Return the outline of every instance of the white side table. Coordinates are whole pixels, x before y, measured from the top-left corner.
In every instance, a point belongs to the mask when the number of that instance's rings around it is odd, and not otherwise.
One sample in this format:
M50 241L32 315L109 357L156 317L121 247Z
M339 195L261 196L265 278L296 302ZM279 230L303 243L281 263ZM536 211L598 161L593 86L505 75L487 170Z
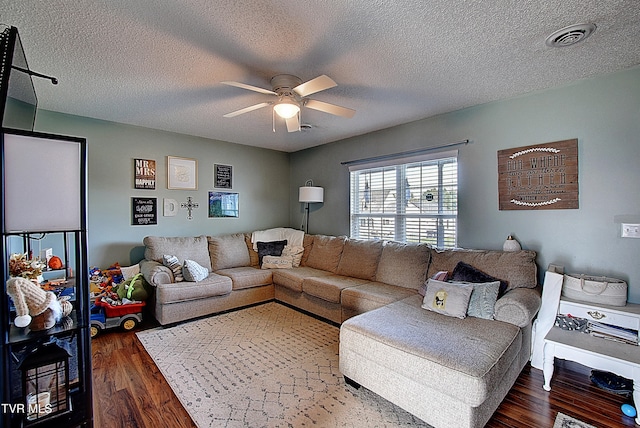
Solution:
M633 380L634 386L633 398L636 405L640 404L640 346L630 345L591 336L587 334L563 330L557 327L553 327L545 338L543 370L544 380L544 390L551 391L550 384L554 369L554 358L560 358L576 362L592 368L608 371ZM600 306L561 299L559 313L572 315L628 328L638 329L640 325L640 305L629 304L624 307ZM640 414L635 419L636 424L640 424Z

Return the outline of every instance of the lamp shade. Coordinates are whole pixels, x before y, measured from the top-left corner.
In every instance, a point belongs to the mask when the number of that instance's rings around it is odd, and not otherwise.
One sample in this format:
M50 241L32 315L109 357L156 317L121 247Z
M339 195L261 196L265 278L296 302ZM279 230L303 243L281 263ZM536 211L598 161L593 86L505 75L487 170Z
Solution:
M303 186L299 188L299 202L310 203L318 203L323 202L324 194L324 190L322 187L310 186Z
M34 135L20 135L4 132L4 209L4 232L76 230L82 228L82 197L84 176L81 168L83 156L80 142L51 138L45 138Z

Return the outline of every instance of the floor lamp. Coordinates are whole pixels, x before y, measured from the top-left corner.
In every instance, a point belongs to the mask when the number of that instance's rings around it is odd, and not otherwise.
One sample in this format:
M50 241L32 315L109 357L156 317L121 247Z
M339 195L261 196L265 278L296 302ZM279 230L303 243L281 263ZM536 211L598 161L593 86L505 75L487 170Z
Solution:
M306 207L305 208L306 212L305 233L308 233L309 219L309 203L322 203L324 196L324 189L320 187L313 186L312 180L307 180L306 185L299 188L299 202L306 203Z

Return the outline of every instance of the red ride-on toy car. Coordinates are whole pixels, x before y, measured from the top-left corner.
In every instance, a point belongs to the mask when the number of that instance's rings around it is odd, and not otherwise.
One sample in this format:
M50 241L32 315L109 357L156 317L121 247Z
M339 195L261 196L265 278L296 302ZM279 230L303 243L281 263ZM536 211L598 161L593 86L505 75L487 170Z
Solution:
M146 303L144 302L124 305L114 306L102 301L99 297L92 306L90 315L91 333L92 338L96 336L103 330L112 328L119 327L126 331L134 329L142 320L142 309Z

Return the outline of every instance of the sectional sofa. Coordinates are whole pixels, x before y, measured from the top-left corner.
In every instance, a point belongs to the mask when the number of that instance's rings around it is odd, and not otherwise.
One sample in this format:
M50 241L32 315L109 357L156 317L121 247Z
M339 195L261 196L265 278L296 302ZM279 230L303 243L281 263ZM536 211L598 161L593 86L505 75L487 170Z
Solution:
M407 244L374 240L356 240L338 236L308 235L301 237L298 255L283 263L262 263L276 268L260 268L261 257L273 257L271 242L256 249L255 234L241 233L221 236L173 237L148 237L144 238L145 258L140 264L142 273L155 290L150 306L155 317L164 325L274 299L340 325L340 369L348 383L355 387L364 386L436 427L480 427L486 423L512 386L530 357L532 320L540 306L540 293L537 284L536 253L531 251L508 252L485 250L435 250L424 244ZM482 310L474 316L449 316L427 306L428 295L444 274L455 280L474 282L471 298ZM176 281L176 273L166 261L168 255L181 266L188 260L201 268L199 281ZM494 292L481 294L476 290L489 290L489 285ZM433 301L441 306L441 297Z

